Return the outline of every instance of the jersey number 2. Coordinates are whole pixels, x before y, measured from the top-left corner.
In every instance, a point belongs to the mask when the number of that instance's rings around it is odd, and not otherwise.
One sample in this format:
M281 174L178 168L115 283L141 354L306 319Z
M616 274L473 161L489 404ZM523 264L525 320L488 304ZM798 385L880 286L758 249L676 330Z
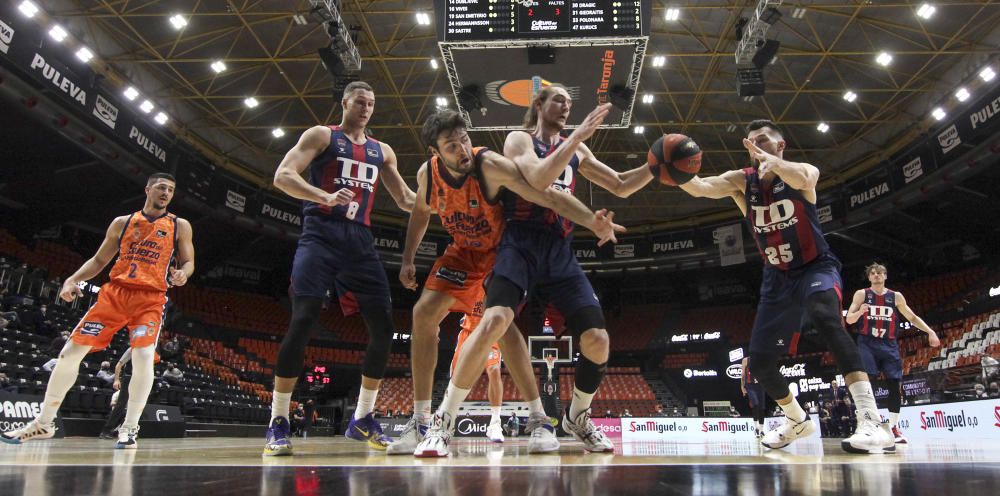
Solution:
M136 278L137 264L133 263L131 264L130 265L130 270L128 276L128 278Z
M791 262L793 260L793 256L789 242L778 246L777 248L773 247L766 247L765 252L769 263L773 265L778 265Z

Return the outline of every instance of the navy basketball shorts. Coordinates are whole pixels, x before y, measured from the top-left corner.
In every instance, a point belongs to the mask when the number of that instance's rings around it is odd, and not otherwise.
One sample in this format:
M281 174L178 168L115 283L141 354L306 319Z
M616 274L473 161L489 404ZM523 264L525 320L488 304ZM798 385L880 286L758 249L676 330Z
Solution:
M570 238L564 238L546 230L511 223L507 225L498 249L493 275L505 277L521 288L525 295L532 290L544 301L552 303L565 318L586 307L600 307L600 303L589 281L580 266L571 248Z
M887 380L901 381L903 365L902 360L896 340L878 338L866 335L857 335L857 343L862 362L870 379L875 379L881 371Z
M302 232L294 258L291 279L292 292L294 296L325 297L329 290L335 290L345 315L350 315L364 311L391 311L391 300L388 280L373 243L373 238L370 228L353 222L325 218L308 214L304 219Z
M783 354L787 352L795 353L798 336L807 320L807 304L809 296L816 293L834 289L839 297L841 293L840 262L831 254L825 254L799 269L784 271L767 266L764 268L758 307L752 330L750 352Z
M751 408L763 407L765 400L765 393L762 386L758 383L746 384L747 398Z

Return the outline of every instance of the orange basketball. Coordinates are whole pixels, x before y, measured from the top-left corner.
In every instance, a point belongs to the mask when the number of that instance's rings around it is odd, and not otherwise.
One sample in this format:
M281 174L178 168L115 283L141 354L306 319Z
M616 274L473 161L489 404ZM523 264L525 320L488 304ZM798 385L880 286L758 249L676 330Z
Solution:
M700 171L702 154L700 148L694 140L684 134L666 134L654 142L647 155L647 161L655 175L661 183L673 186L684 184L692 178Z

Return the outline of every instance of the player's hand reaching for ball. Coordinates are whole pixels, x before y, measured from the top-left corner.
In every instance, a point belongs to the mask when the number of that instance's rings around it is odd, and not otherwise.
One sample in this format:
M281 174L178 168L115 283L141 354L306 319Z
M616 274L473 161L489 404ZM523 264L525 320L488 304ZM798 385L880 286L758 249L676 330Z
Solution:
M184 271L179 269L171 268L169 271L169 282L172 287L179 287L185 285L188 279L187 275Z
M327 193L322 203L328 206L335 207L335 206L346 205L352 201L355 195L353 191L349 189L344 188L332 193Z
M579 127L574 130L570 137L584 141L588 140L603 122L612 107L612 103L606 103L598 106L589 113Z
M83 292L78 286L76 281L72 279L67 279L63 284L60 290L59 295L60 298L67 302L72 302L75 298L83 296Z
M751 158L759 162L758 172L759 177L763 177L767 172L780 165L782 161L780 158L765 151L760 148L753 142L745 138L743 140L743 144L750 154Z
M626 227L613 223L614 212L610 212L605 208L595 212L594 223L592 230L598 237L598 246L601 246L609 241L613 243L617 243L616 233L621 233L626 232Z
M409 263L403 262L400 269L399 278L400 281L405 288L412 290L416 290L418 286L416 279L416 273L415 264L411 262Z

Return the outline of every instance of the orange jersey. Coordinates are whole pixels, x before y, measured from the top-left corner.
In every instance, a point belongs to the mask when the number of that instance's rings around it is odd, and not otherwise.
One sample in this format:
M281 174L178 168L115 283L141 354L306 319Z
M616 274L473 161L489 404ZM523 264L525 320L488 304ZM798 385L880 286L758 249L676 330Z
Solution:
M151 219L140 211L130 215L121 236L118 257L110 273L111 282L131 288L164 291L168 289L168 276L175 252L176 238L176 215L169 213Z
M504 228L504 219L502 205L488 198L479 180L478 165L481 154L488 150L484 147L478 147L474 149L476 171L459 180L453 178L436 156L431 158L428 168L427 203L440 217L443 225L452 238L454 245L464 250L489 251L494 250L499 243Z
M483 316L484 305L484 301L479 301L474 307L472 313L468 313L462 318L461 329L457 338L456 347L451 365L451 374L454 375L454 371L464 344L481 320ZM500 365L502 357L498 344L494 343L487 358L486 369Z

